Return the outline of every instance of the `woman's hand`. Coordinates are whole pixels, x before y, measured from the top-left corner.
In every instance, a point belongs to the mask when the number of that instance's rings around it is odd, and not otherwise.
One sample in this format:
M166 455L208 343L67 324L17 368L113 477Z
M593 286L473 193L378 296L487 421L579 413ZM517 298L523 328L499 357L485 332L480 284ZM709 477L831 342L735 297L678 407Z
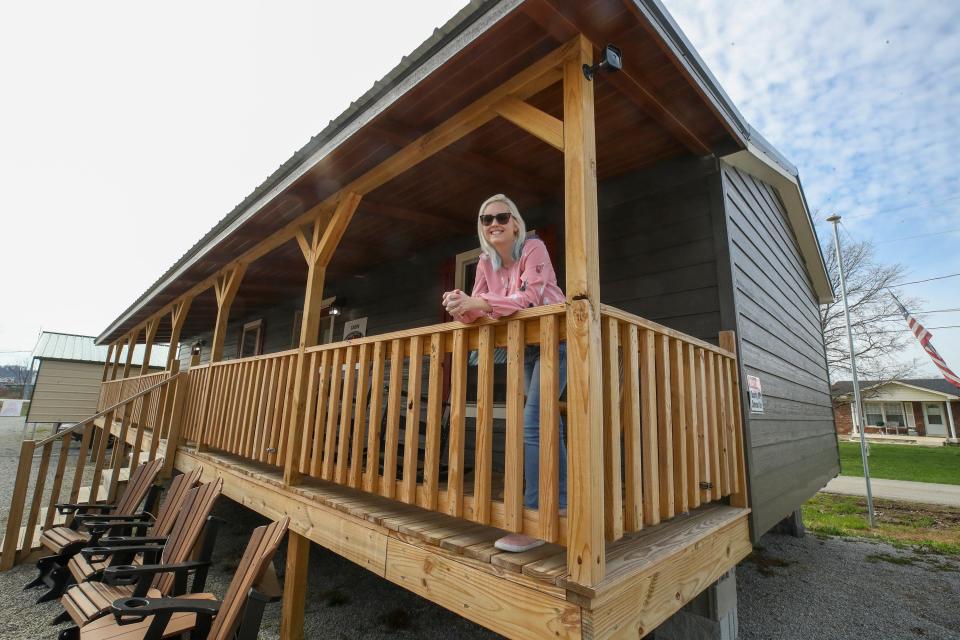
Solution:
M457 289L443 294L442 302L446 310L451 316L458 317L470 311L476 310L485 311L490 311L490 306L486 301L478 297L472 297Z

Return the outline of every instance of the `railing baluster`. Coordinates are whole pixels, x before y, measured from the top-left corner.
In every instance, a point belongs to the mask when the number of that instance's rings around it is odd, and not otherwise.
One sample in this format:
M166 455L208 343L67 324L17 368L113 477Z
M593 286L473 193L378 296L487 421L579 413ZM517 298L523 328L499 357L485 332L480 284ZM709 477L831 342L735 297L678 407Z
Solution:
M49 441L43 445L40 462L37 470L30 510L24 532L24 536L21 551L23 555L28 555L33 547L33 543L36 533L36 526L39 519L44 489L52 450L53 442Z
M711 462L711 475L709 479L712 486L710 491L711 501L721 498L720 475L720 435L717 404L715 359L712 352L705 353L706 361L707 419L708 419Z
M91 441L95 433L99 431L95 424L91 423L86 426L82 437L76 466L69 496L67 501L73 503L77 503L87 460L87 454L89 448L91 455L95 455L90 446ZM103 418L106 421L109 414ZM91 494L91 500L94 500Z
M369 389L370 352L369 344L365 343L359 346L359 351L353 431L351 442L352 446L349 469L349 486L356 488L360 487L362 464L362 452L366 434L365 430L367 415L367 397Z
M337 433L337 427L340 409L340 398L343 376L343 359L345 355L345 349L338 349L334 351L330 376L327 416L321 471L321 477L325 480L331 480L333 473L333 467L335 451L335 441Z
M436 510L438 506L439 473L442 408L442 382L444 353L443 344L443 333L434 333L431 337L429 351L430 360L428 379L427 419L423 480L423 498L420 503L421 507L432 510Z
M683 344L684 370L683 381L686 403L684 408L687 431L686 447L687 457L687 504L690 509L694 509L700 506L700 462L699 453L701 424L698 419L697 405L700 401L697 384L696 353L695 347L691 344Z
M294 385L296 374L296 364L299 359L295 356L285 356L287 370L286 381L284 388L283 403L279 433L279 441L275 441L273 447L277 452L274 457L273 464L277 464L282 466L285 460L288 437L288 431L291 427L291 423L294 419L293 395Z
M385 343L378 341L374 345L371 379L371 396L369 414L369 424L363 488L369 492L377 492L380 457L380 426L382 406L383 386L383 381L385 369ZM329 352L324 352L325 356Z
M673 453L674 488L675 508L678 513L686 513L689 509L687 482L687 445L688 439L686 415L686 410L688 405L684 383L684 370L683 343L676 339L669 339L670 381L672 419L673 433L672 437Z
M494 334L492 325L479 327L478 346L477 405L476 420L475 457L474 507L473 520L486 525L490 521L491 509L493 440L493 418Z
M354 386L356 378L356 350L351 344L346 351L344 370L344 377L341 400L341 415L340 415L334 477L336 482L345 485L348 466L349 443L353 416Z
M730 452L732 448L729 441L731 436L728 421L728 410L726 402L726 386L724 360L722 356L714 354L716 372L715 379L720 450L720 496L726 496L730 494Z
M380 494L391 499L395 494L397 459L397 453L399 438L399 426L401 406L402 376L404 360L404 351L401 339L394 339L391 344L391 354L389 384L387 406L387 420L384 449L383 477Z
M623 504L623 495L621 477L621 427L619 347L619 327L616 319L607 317L601 320L602 362L602 384L604 403L603 448L605 538L612 542L622 537L624 532Z
M660 510L661 520L671 519L675 514L675 510L673 443L672 445L673 433L670 381L669 339L667 335L656 335L656 348L657 408L658 425Z
M467 351L466 334L464 329L457 329L453 331L452 352L450 404L450 423L447 494L448 498L447 511L450 516L461 517L463 513L464 453L467 368Z
M559 348L556 316L542 316L540 320L540 419L539 442L539 538L548 541L556 541L559 530L559 474L560 470L559 453Z
M700 488L700 501L703 503L711 501L712 491L708 486L712 479L713 463L713 458L711 450L712 442L710 428L711 421L708 402L707 371L706 355L704 349L696 348L696 381L699 401L697 405L699 427L698 438L699 442L698 449L700 474L700 483L705 488Z
M643 526L643 475L639 366L639 338L637 326L629 323L622 323L620 327L620 335L623 375L621 406L621 425L623 433L623 441L625 465L624 475L626 485L625 508L625 529L630 532L640 530Z
M318 370L320 354L313 352L304 355L308 358L307 381L303 424L301 425L303 436L301 442L301 450L297 469L301 474L310 475L310 453L312 449L313 417L317 402L317 388L319 380Z
M520 532L523 526L523 502L524 480L523 476L524 454L523 448L524 408L524 351L525 345L524 320L513 320L508 323L507 332L507 369L504 500L505 520L504 524L507 531Z
M44 530L50 528L53 524L56 513L56 505L59 501L59 496L61 491L63 478L65 473L66 463L69 455L72 438L72 433L66 433L61 439L61 446L52 485L46 513L43 525ZM81 453L77 463L81 467L84 457Z
M325 435L326 415L329 405L329 399L328 390L332 373L332 367L331 363L332 355L330 351L324 351L322 355L318 383L316 409L313 425L313 437L310 475L321 478L322 468L323 449L325 442Z
M417 469L419 453L419 438L421 390L422 384L422 361L423 355L421 337L417 335L410 338L409 345L409 363L407 373L408 382L407 387L407 402L406 411L401 500L409 504L414 504L416 500L417 476Z
M645 329L640 332L641 343L640 350L640 380L642 440L643 459L642 463L643 483L643 510L644 524L648 526L657 525L660 521L659 450L658 446L656 360L655 333L651 330Z

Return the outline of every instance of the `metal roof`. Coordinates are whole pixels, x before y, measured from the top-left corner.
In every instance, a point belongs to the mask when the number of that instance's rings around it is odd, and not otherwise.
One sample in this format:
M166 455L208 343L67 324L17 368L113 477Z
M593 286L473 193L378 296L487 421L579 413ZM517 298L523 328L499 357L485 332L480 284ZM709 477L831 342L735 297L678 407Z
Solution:
M521 4L525 0L470 0L465 6L387 74L297 151L201 238L173 265L106 328L95 340L105 340L126 318L135 313L150 299L174 281L190 266L249 219L354 133ZM807 217L809 213L796 168L747 122L659 0L630 0L651 25L696 82L743 145L750 141L765 153L784 171L794 177ZM818 265L810 265L811 269L821 268L825 271L824 261L817 242ZM811 222L810 229L816 239L816 232Z
M42 332L33 352L31 358L74 361L96 363L104 363L107 357L108 347L95 345L95 336L88 336L51 332ZM166 366L168 351L168 346L155 345L151 351L150 366L162 368ZM134 347L132 364L142 366L145 345L139 344Z

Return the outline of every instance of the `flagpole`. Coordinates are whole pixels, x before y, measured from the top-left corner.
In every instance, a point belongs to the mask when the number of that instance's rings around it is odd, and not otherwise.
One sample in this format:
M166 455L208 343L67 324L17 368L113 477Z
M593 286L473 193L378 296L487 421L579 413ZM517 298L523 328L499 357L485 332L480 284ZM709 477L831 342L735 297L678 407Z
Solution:
M861 455L866 486L866 493L869 525L872 529L875 525L872 492L865 435L865 422L863 418L861 397L856 362L854 343L849 311L838 228L841 217L835 214L825 220L833 224L837 262L839 274L841 293L845 316L850 355L854 401L851 415L855 424L859 426Z

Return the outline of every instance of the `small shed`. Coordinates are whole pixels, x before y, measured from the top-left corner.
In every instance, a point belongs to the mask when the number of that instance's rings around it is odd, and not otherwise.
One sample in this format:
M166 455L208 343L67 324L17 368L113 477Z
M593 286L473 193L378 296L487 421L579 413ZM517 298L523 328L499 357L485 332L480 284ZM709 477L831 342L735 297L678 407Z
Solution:
M96 346L94 337L53 332L42 332L31 357L32 377L32 389L27 398L31 401L26 423L52 423L57 424L78 422L96 413L108 350L107 346ZM148 369L154 371L162 370L166 364L167 348L159 345L152 350ZM142 369L144 345L136 345L130 365Z

